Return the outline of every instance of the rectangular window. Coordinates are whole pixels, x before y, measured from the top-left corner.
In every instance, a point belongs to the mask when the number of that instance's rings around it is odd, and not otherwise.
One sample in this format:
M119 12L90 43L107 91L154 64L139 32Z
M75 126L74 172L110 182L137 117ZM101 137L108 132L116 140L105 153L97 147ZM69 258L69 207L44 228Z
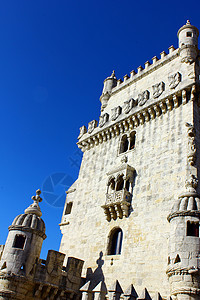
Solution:
M21 235L16 235L15 238L13 245L14 248L22 249L24 248L25 240L26 239L25 236Z
M192 37L192 32L187 32L186 36L188 37Z
M65 211L65 215L70 214L72 209L73 202L68 202L70 203L67 203Z
M187 236L192 236L199 237L199 223L197 222L192 222L188 221L187 224Z

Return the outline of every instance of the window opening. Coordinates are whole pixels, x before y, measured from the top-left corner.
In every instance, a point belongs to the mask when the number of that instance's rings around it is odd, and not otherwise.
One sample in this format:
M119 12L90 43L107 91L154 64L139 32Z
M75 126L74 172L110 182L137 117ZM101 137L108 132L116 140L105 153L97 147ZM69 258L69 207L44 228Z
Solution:
M187 221L187 236L194 236L199 237L199 223L197 222L193 222Z
M24 248L25 240L26 239L25 236L21 235L16 235L15 238L13 245L14 249L15 248L23 249Z
M73 202L68 202L70 203L67 203L65 211L65 215L70 214L72 209Z
M134 149L135 147L135 132L132 132L130 136L130 150Z
M186 35L188 37L192 37L192 32L187 32Z
M122 231L119 227L118 229L114 231L114 232L111 236L109 251L108 255L117 255L121 254L122 243L123 235Z
M123 189L124 185L124 182L122 174L118 179L117 181L116 190L117 191L119 191Z
M110 181L109 186L109 190L113 191L114 189L115 191L115 181L113 177Z
M126 134L125 136L123 136L121 140L120 153L123 153L127 151L128 149L129 144L128 139Z

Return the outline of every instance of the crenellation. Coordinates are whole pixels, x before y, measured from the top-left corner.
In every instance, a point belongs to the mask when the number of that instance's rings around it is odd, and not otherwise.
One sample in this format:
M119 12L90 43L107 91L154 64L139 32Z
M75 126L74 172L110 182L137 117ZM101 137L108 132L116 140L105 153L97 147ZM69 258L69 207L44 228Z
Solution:
M169 50L169 54L170 54L176 50L172 44L168 49Z
M152 59L152 63L155 64L158 60L157 56L154 56Z
M139 74L143 71L143 67L141 65L137 68L138 72L137 74Z
M145 64L145 70L152 64L148 61L146 61Z
M160 53L161 59L162 59L167 55L165 51L163 51Z

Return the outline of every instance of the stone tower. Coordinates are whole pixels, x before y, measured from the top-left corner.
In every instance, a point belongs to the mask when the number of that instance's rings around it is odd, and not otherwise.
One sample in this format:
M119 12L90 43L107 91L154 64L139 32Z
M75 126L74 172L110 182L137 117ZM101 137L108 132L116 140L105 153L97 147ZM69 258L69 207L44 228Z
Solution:
M42 214L40 208L38 204L41 200L40 195L41 191L37 189L36 194L37 195L32 197L34 203L27 208L24 213L17 216L14 220L12 224L9 228L9 232L3 253L0 264L0 269L5 271L9 273L21 274L28 277L33 276L34 272L33 271L35 264L39 259L43 241L46 237L45 232L45 226L44 222L41 218Z
M41 218L42 214L38 203L43 199L40 197L41 191L37 189L36 194L37 195L32 197L34 203L27 208L24 213L17 216L9 228L9 233L7 239L0 262L0 298L5 300L9 299L28 300L54 299L61 300L69 299L76 300L80 299L80 294L79 289L82 284L81 272L82 272L83 261L77 259L73 257L69 257L65 265L63 266L65 255L57 251L51 250L48 251L47 260L40 259L40 254L43 241L46 237L45 232L45 226L44 222Z
M109 292L109 300L120 296L126 299L136 299L138 294L142 294L138 299L151 299L150 295L160 299L159 290L164 300L168 297L179 300L200 299L199 237L200 200L198 183L200 167L200 114L199 110L200 80L200 64L198 44L198 29L188 22L178 30L179 48L169 47L169 54L162 50L160 59L154 56L151 64L148 60L144 65L139 67L121 80L116 78L115 72L104 81L104 87L100 100L102 105L99 120L92 120L87 126L81 126L77 145L83 152L83 157L78 178L68 191L60 227L63 234L60 251L68 255L74 255L85 261L84 274L87 282L82 288L83 296L92 299L92 294L105 282Z

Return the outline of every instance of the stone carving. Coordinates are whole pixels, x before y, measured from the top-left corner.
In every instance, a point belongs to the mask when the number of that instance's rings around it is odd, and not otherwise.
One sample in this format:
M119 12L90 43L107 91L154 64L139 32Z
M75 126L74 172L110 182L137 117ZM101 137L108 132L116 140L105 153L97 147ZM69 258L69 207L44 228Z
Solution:
M149 98L150 93L148 92L150 91L146 90L145 91L138 95L138 102L139 106L143 106L147 101Z
M121 109L122 110L120 106L118 106L116 107L111 110L112 112L111 116L111 120L113 121L117 119L121 113Z
M188 127L188 156L187 154L188 161L191 166L194 166L196 159L196 153L195 136L195 130L193 125L188 123L185 123L186 127Z
M125 114L128 114L131 110L133 107L137 105L137 101L132 98L130 99L129 100L124 102L124 110Z
M93 131L97 126L97 121L96 120L92 120L92 121L88 123L88 132L89 134L93 132Z
M163 93L165 86L164 82L161 82L152 86L153 90L153 97L156 98L157 98Z
M169 76L169 86L172 90L174 88L180 83L181 79L181 74L178 72L174 74Z
M135 169L128 165L127 164L127 159L125 155L124 157L123 164L106 174L111 175L108 180L107 184L107 188L106 199L105 204L101 206L104 210L106 217L107 221L111 221L111 218L115 220L118 218L122 219L124 217L129 217L129 209L131 204L132 196L132 192L133 184L135 176Z
M107 113L104 114L99 117L99 127L103 127L108 120L109 118L109 114Z
M198 179L192 174L190 174L188 179L186 179L185 184L186 189L192 192L196 191L196 189L198 185Z
M87 131L87 130L85 126L81 126L83 127L80 127L80 132L78 138L79 140Z

